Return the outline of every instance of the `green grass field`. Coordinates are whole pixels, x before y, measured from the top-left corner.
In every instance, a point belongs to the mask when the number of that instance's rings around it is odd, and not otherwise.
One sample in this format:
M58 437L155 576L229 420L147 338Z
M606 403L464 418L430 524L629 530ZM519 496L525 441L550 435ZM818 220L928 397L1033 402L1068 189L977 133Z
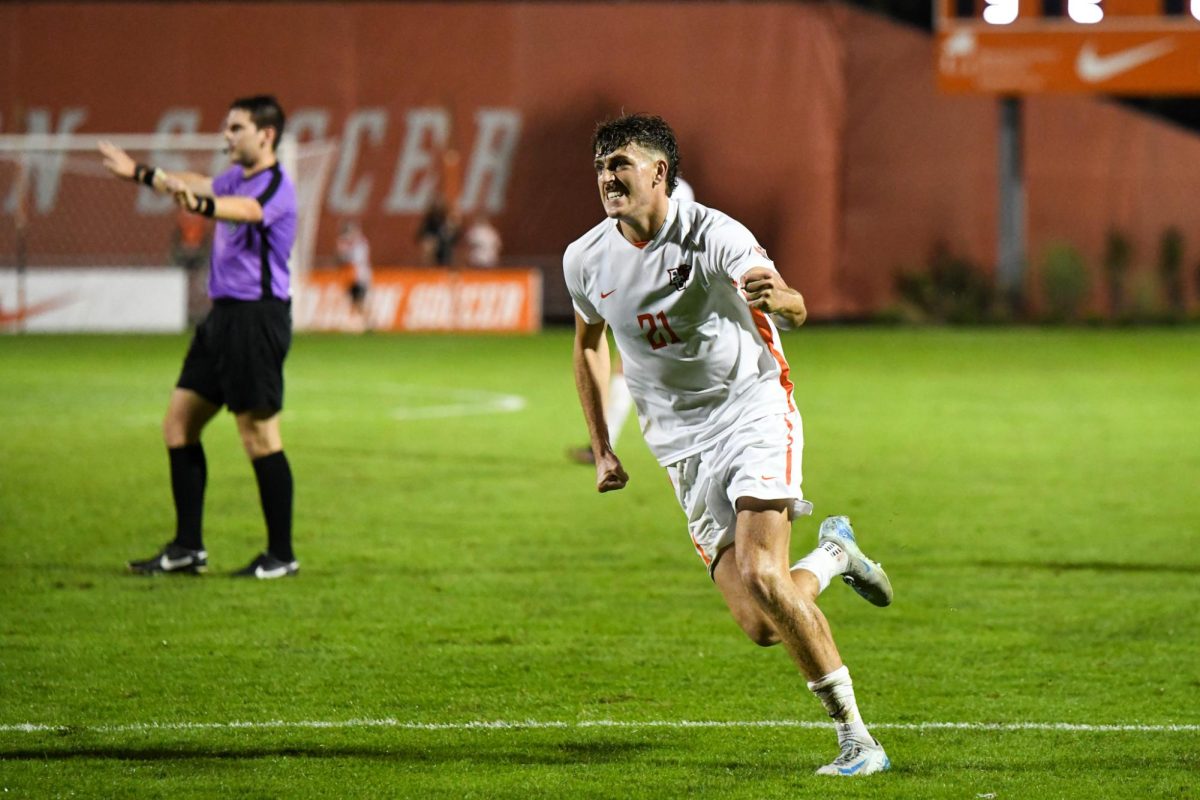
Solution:
M295 581L237 582L221 574L244 564L265 542L253 478L227 414L209 426L206 540L213 572L202 578L143 579L122 574L125 559L149 555L171 536L170 492L158 424L187 342L183 337L0 337L0 788L6 797L66 796L784 798L1200 798L1200 330L868 329L815 327L785 336L806 428L805 487L818 516L795 524L794 554L809 548L822 515L850 513L866 550L889 567L897 602L877 610L837 583L821 599L855 679L861 708L894 761L892 773L860 780L817 779L811 772L835 754L833 734L782 650L754 648L735 627L693 553L669 485L631 424L620 448L632 481L623 493L596 495L591 470L566 462L565 448L582 440L565 330L530 338L299 336L289 359L285 443L297 478L296 543L303 570Z

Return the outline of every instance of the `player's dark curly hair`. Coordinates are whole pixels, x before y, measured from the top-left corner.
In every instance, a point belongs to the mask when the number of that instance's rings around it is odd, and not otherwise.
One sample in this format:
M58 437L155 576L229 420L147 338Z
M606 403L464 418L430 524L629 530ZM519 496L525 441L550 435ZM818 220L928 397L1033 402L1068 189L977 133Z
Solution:
M260 129L271 127L275 129L276 135L273 144L273 150L277 150L283 136L286 119L282 107L273 95L256 95L236 99L230 105L230 109L238 109L247 111L256 127Z
M666 121L658 116L638 113L625 115L598 124L592 138L593 154L598 158L632 143L642 148L662 154L668 163L667 193L672 195L678 183L680 156L674 132Z

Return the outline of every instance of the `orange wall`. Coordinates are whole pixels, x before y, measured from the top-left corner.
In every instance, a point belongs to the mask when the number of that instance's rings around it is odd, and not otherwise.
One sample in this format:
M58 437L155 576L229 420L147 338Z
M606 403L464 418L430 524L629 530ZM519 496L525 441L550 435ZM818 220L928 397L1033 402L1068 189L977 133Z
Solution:
M521 125L495 218L510 258L552 264L565 246L600 217L587 144L596 120L625 111L659 112L673 124L682 143L683 171L702 201L741 219L759 236L789 280L805 292L814 317L867 314L892 304L895 269L921 264L939 239L992 270L996 248L996 105L989 96L942 96L935 91L933 41L927 34L842 6L792 3L12 3L0 5L0 133L16 131L27 109L85 109L79 132L150 132L170 109L196 110L201 131L217 130L229 100L246 92L275 91L290 112L322 112L347 151L347 121L375 108L384 127L359 139L359 157L343 175L342 195L363 191L362 211L346 212L327 195L319 252L331 255L337 220L361 215L379 263L414 263L418 213L388 208L414 109L447 110L466 173L479 137L478 116L492 108L514 112ZM1195 138L1100 101L1041 97L1026 104L1030 249L1035 261L1049 239L1071 237L1088 254L1098 253L1109 225L1125 225L1148 256L1166 223L1200 234L1200 218L1184 192L1200 183L1200 145ZM547 277L547 305L562 289Z

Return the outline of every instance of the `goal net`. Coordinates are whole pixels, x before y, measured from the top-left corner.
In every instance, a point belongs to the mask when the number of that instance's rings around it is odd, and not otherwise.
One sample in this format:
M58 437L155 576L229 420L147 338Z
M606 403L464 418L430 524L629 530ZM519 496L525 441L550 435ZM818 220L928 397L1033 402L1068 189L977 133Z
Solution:
M0 135L0 269L21 273L42 268L130 267L173 266L201 271L207 269L207 245L211 235L211 221L200 218L187 219L170 198L149 191L129 181L114 179L103 166L96 144L105 139L125 149L135 160L171 171L190 171L214 176L230 166L222 138L215 135L162 134L144 135L50 135ZM299 143L286 136L279 149L280 160L296 185L298 205L297 240L290 259L296 287L300 287L313 262L325 186L337 152L337 141Z

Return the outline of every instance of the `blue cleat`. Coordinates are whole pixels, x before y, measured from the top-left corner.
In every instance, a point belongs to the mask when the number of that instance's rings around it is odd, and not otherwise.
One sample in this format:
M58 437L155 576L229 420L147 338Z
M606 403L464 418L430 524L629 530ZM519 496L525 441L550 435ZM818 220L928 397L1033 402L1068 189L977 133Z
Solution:
M843 744L839 756L832 762L816 770L817 775L844 777L859 777L887 771L891 766L890 761L881 745L874 739L868 744L849 738Z
M842 575L843 581L869 602L877 606L886 607L893 601L893 591L889 579L880 564L867 558L857 544L854 532L847 516L830 516L823 521L819 530L819 544L833 543L844 550L848 558L846 570Z

